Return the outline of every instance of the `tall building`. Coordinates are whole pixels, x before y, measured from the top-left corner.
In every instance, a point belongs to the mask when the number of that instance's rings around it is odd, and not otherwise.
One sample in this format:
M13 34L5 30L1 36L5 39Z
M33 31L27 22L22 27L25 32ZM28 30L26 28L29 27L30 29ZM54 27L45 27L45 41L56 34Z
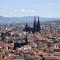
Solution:
M40 32L41 29L40 24L39 18L38 16L38 21L36 23L36 15L34 18L33 28L29 27L28 26L27 22L24 29L26 32L31 32L35 33L36 32Z
M28 25L26 21L25 30L26 31L28 31Z
M39 16L38 18L37 25L36 26L37 32L40 32L41 28L40 25Z
M33 33L35 33L37 31L36 26L36 17L34 17L33 29Z

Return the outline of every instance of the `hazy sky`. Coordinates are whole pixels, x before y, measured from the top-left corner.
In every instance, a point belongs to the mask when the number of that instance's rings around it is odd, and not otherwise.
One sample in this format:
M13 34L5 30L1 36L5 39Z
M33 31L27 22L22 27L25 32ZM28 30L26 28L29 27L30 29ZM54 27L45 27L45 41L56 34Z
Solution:
M0 0L0 16L4 16L13 17L18 16L16 17L23 16L31 16L34 15L32 16L36 15L38 16L38 15L42 17L49 17L60 18L60 0Z

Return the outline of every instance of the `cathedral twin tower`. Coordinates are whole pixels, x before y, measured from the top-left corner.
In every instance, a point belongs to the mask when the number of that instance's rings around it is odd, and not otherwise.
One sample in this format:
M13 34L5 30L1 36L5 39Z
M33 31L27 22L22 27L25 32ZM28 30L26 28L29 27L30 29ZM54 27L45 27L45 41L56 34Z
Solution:
M34 17L34 21L33 26L32 28L28 26L27 22L24 29L24 31L29 32L34 32L32 33L39 32L41 31L40 20L39 22L39 18L38 16L38 21L36 21L36 17Z

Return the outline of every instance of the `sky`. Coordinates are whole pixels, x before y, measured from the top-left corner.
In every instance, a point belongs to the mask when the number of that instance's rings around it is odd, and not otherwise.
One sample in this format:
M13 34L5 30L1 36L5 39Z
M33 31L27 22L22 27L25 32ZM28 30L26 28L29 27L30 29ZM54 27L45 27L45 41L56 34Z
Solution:
M37 16L49 18L60 18L60 0L0 0L0 16L11 17L15 17L28 16Z

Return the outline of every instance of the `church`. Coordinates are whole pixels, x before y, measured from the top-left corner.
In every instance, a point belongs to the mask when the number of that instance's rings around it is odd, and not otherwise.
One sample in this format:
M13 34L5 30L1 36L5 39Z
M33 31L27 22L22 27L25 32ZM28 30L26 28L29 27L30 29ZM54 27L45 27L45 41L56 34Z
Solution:
M31 33L40 32L41 31L41 27L39 18L38 16L38 21L36 21L36 17L34 17L33 27L29 27L27 23L26 24L24 29L23 30L27 32L33 32Z

